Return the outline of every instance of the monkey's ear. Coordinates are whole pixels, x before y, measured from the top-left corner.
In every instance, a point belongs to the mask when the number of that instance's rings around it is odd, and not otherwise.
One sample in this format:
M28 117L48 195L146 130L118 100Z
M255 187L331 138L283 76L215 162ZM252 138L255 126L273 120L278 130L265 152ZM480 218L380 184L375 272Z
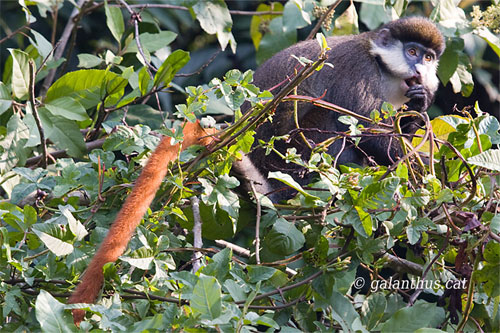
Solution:
M387 28L381 28L377 33L374 41L377 45L382 47L386 47L392 44L394 38L393 38L389 29Z

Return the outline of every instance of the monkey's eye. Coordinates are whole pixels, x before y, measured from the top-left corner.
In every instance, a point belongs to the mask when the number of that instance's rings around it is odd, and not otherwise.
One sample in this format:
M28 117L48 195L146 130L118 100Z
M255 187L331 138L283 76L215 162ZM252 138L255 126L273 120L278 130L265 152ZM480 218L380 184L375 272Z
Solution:
M414 48L409 48L408 51L407 51L410 56L416 56L417 54L417 50Z
M425 61L429 62L433 60L433 56L430 54L426 54L424 57Z

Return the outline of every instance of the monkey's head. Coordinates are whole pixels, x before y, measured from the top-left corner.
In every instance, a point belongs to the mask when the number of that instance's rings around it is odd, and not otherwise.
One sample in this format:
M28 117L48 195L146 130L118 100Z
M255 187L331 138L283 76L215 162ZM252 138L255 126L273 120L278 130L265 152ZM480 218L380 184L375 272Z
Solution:
M423 93L422 89L426 90L427 94L433 95L437 88L439 82L436 73L438 61L444 50L445 45L443 36L434 23L425 18L419 17L408 17L388 23L371 33L371 52L381 64L384 70L392 76L399 79L400 88L407 98L413 99L418 97ZM413 90L419 90L419 92L413 92Z

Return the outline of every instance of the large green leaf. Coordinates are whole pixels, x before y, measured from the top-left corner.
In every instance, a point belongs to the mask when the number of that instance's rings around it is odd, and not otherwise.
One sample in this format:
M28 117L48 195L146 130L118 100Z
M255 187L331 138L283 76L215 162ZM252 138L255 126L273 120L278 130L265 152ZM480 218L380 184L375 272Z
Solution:
M189 53L185 51L181 50L176 50L172 52L160 67L157 72L154 79L154 86L168 86L176 74L181 68L185 66L190 59Z
M35 302L36 317L41 327L43 332L66 332L70 333L78 330L73 323L69 313L65 313L64 310L65 306L46 291L42 289Z
M362 320L368 329L373 329L383 317L385 311L387 306L387 302L384 295L380 292L372 294L364 300L361 310L362 316Z
M200 318L203 319L213 320L221 315L222 299L221 288L217 279L211 276L200 275L199 279L194 288L190 303L194 314L201 314Z
M500 38L496 35L493 34L490 30L483 27L479 27L474 31L475 33L486 41L494 51L496 53L499 58L500 56Z
M395 192L399 185L399 178L395 177L391 177L378 182L373 183L365 187L361 192L356 202L356 206L359 206L365 209L371 209L390 208L396 205L393 199L394 192Z
M217 182L214 187L207 179L199 178L204 188L204 192L202 199L207 205L216 204L225 211L234 219L238 219L240 206L239 203L239 197L229 189L235 189L240 183L236 178L227 175L223 175L217 179Z
M29 90L29 55L21 50L15 49L9 49L10 54L11 52L13 62L12 65L12 83L11 81L13 95L20 99L24 97L28 94Z
M47 248L57 256L61 256L70 254L73 250L73 245L68 242L61 240L66 237L65 232L61 231L60 225L53 223L46 223L42 224L40 223L32 226L33 231L47 247Z
M480 166L494 171L500 171L500 150L496 149L491 149L484 152L471 157L466 161L471 164Z
M73 216L69 208L70 206L59 206L61 213L65 218L69 226L69 228L74 235L75 235L77 240L82 240L88 233L88 232L82 223Z
M60 78L49 88L44 102L48 103L56 99L69 96L74 98L79 102L87 109L95 106L99 103L106 97L111 101L115 101L123 96L125 86L129 82L115 73L104 70L93 69L87 70L85 69L67 73Z
M50 55L53 50L53 45L41 34L34 30L30 30L34 37L36 39L34 40L30 38L31 43L35 46L37 50L41 57L46 58L50 61Z
M361 323L360 316L355 310L351 302L343 295L338 292L333 292L330 298L331 306L331 311L333 319L338 322L341 326L344 332L358 332L358 329L361 329L361 332L369 332L360 325Z
M460 38L453 38L448 41L445 50L440 59L440 64L437 73L440 79L445 86L456 71L459 61L459 55L462 51L464 47L464 40Z
M124 32L124 25L123 16L120 8L114 7L109 6L107 0L105 0L104 3L105 5L106 23L112 34L115 39L120 43L122 36Z
M67 119L79 121L84 121L89 119L86 111L80 103L73 98L69 97L61 97L45 104L46 109L53 115L62 117Z
M75 157L81 157L87 152L83 137L78 126L75 121L70 120L57 116L51 115L49 111L44 108L40 108L39 113L43 126L46 132L46 137L54 142L59 149L66 149L68 154L69 155Z
M169 31L161 31L157 33L150 33L146 32L139 35L140 43L143 49L151 53L156 51L170 44L177 37L176 33ZM138 52L137 44L135 38L125 47L124 53Z
M3 174L14 167L18 163L22 165L26 160L31 149L27 149L25 145L29 138L29 128L20 117L18 113L14 113L7 123L7 133L1 141L0 139L0 145L3 149L0 155L0 174Z
M258 64L262 63L276 53L295 43L297 40L297 34L296 30L286 31L283 24L283 19L281 16L275 18L270 22L268 30L262 38L256 55Z
M236 50L236 42L231 32L232 24L232 19L226 4L223 0L211 0L209 1L197 1L195 5L192 8L203 30L210 34L216 34L222 50L225 50L228 43L231 43L233 54Z
M269 172L268 177L269 178L277 179L290 187L296 190L307 198L315 200L320 199L316 196L312 195L304 190L301 185L296 182L291 176L280 171L275 171L277 172Z
M267 235L265 239L267 245L269 250L274 253L281 255L288 255L300 249L304 245L305 241L304 235L297 229L293 223L287 221L283 218L278 218L274 224L272 229Z
M91 54L83 53L81 53L77 55L79 61L78 66L80 68L90 68L95 67L99 65L103 62L103 59Z
M399 310L382 325L381 332L413 332L418 329L426 327L435 327L440 324L445 320L445 314L443 308L438 307L434 304L419 300L411 307L406 307Z
M10 108L12 101L10 94L7 88L3 82L0 82L0 115Z

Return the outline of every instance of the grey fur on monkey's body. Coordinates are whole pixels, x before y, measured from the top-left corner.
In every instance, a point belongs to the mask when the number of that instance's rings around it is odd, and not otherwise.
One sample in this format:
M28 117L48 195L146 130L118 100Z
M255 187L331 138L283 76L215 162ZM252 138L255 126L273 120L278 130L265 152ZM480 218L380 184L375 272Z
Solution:
M348 109L364 116L369 116L372 110L379 110L385 100L399 109L405 102L411 110L426 112L433 100L438 83L435 73L437 62L444 49L443 37L435 25L425 18L404 18L387 24L376 30L358 35L326 38L329 48L327 61L334 67L325 66L302 83L298 88L298 94L322 99ZM276 54L257 69L254 76L254 84L264 90L279 86L271 92L275 95L295 73L295 69L300 70L300 66L295 56L316 60L320 52L320 48L316 40L309 40L294 45ZM366 165L368 161L367 155L379 164L388 165L401 156L401 149L397 139L386 136L374 136L361 139L358 150L351 141L347 140L343 149L343 140L337 140L328 149L329 154L337 158L337 164L355 163L361 165ZM274 153L266 156L263 148L255 148L244 162L251 160L253 166L247 167L247 178L256 179L262 184L255 187L259 193L273 192L285 186L280 182L272 179L266 180L269 171L282 171L290 174L299 184L305 184L310 181L310 175L299 167L291 163L287 163ZM334 131L346 131L348 127L338 121L339 113L317 107L307 103L299 103L298 121L300 128L310 129L303 133L313 147L332 136ZM271 137L284 135L295 129L293 103L287 102L282 104L276 109L272 122L266 122L257 129L256 140L268 141ZM407 44L415 45L434 54L436 65L427 73L420 77L420 70L424 71L429 70L422 65L415 62L403 63L410 57L403 53ZM287 153L285 149L294 147L303 159L307 160L311 152L299 135L294 135L289 142L275 141L275 147L283 154ZM271 199L276 202L291 195L292 191L286 190L270 194ZM417 129L416 122L410 122L404 131L411 134ZM411 69L413 65L419 77L415 78ZM360 121L366 128L374 125Z

